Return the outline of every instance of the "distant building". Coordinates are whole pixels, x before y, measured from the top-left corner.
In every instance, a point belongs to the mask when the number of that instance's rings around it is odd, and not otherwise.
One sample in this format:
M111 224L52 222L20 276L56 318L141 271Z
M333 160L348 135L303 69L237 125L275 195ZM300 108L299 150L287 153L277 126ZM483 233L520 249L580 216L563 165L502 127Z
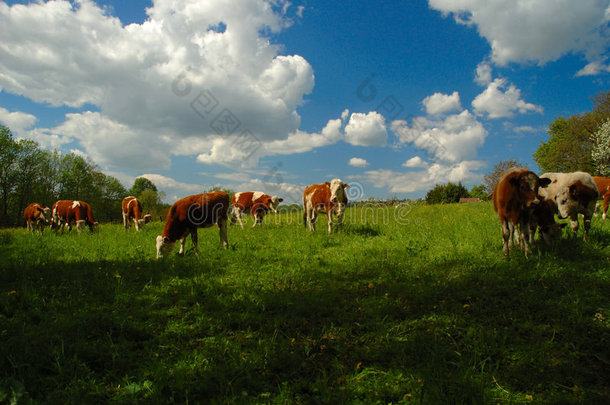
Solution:
M479 202L483 201L479 198L466 198L462 197L464 198L460 198L459 203L471 203Z

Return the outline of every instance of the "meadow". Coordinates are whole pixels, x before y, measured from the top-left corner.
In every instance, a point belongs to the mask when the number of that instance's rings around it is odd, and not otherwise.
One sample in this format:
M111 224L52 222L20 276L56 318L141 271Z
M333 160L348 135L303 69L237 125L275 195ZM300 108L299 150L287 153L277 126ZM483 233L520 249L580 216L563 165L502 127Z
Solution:
M229 228L229 250L220 250L217 228L199 229L199 255L193 255L189 238L185 257L176 256L178 248L165 260L155 261L155 237L162 231L163 223L154 221L139 233L116 224L102 224L95 233L30 235L23 229L0 229L0 402L23 404L169 403L256 404L511 404L515 403L608 404L610 395L610 222L594 217L589 241L572 239L570 229L554 247L535 249L529 260L516 248L508 260L503 257L500 226L490 203L427 206L347 208L343 232L327 235L325 218L319 218L315 235L305 231L301 212L270 214L261 228L249 229Z

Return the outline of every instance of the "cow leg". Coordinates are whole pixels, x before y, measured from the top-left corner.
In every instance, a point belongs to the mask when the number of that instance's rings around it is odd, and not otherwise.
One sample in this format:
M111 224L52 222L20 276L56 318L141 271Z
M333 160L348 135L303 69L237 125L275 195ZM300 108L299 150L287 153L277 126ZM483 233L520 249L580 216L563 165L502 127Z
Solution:
M242 222L241 213L242 213L241 209L237 208L236 212L235 210L234 212L236 216L238 222L242 230L244 229L243 220Z
M191 238L193 245L194 254L197 255L198 255L198 237L197 228L193 228L190 232L191 234Z
M584 235L583 239L586 241L587 239L589 230L591 225L591 221L592 217L590 216L585 215L584 218Z
M327 213L328 227L328 233L331 234L332 232L332 211L331 209L327 209Z
M86 223L86 221L84 220L80 220L76 221L76 228L78 233L82 233L80 232L85 229Z
M502 225L503 247L503 251L504 255L508 256L510 248L511 250L512 248L512 235L514 231L511 226L510 222L506 220L502 220Z
M179 255L184 255L185 249L185 244L186 238L188 234L186 235L185 235L179 239L180 243L180 248L178 254Z
M519 231L520 243L521 247L524 252L526 259L532 253L529 242L530 229L529 228L529 222L527 218L520 220L519 227ZM527 231L527 236L526 234Z
M573 233L573 237L576 238L577 236L577 232L579 228L578 214L577 214L570 217L570 222Z
M227 219L223 218L218 220L219 233L220 241L220 245L225 249L227 249L229 245L228 246L227 229Z
M608 192L604 198L603 211L602 219L603 217L604 221L607 217L607 213L608 207L610 203L610 192Z
M312 207L308 207L307 212L307 220L310 232L315 232L315 224L317 216L317 211Z
M129 219L127 215L123 212L122 214L125 231L129 229Z

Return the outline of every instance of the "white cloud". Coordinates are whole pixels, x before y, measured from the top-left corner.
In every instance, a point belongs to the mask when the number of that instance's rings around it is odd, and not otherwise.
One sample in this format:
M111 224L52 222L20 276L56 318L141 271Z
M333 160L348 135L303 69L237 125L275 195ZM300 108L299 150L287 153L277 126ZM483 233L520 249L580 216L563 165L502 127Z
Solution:
M429 167L429 163L425 161L420 157L419 156L415 156L415 157L409 159L402 165L403 167L416 168L425 168Z
M473 159L476 155L477 149L484 144L487 132L483 126L467 109L459 114L450 115L441 120L433 120L423 117L415 118L410 127L406 121L399 120L392 123L392 129L402 143L410 143L417 148L426 151L432 159L452 163Z
M477 65L475 80L476 83L482 86L487 86L491 83L492 79L492 68L488 62L482 62Z
M88 154L101 164L134 166L134 160L158 162L166 168L171 154L195 155L204 151L184 148L184 140L201 145L205 144L222 149L218 139L248 131L263 143L281 140L298 131L300 120L297 108L314 87L313 68L300 55L278 55L282 46L273 44L269 37L293 23L285 15L288 1L282 12L264 0L244 0L236 2L228 0L186 1L158 0L147 10L149 17L144 23L124 25L91 0L59 1L9 5L0 1L0 87L4 91L54 106L80 107L91 103L99 113L67 115L65 123L51 129L40 129L30 134L57 145L72 136ZM116 129L132 143L131 147L116 136L109 142L97 138L94 132L78 135L71 130L77 123L82 130L96 130L111 137ZM147 144L163 147L153 157L140 152L152 153Z
M434 93L433 95L426 97L423 101L427 114L433 115L446 113L451 111L462 110L461 106L459 94L456 90L450 95L439 93Z
M350 158L348 163L350 166L357 167L366 167L370 164L364 159L356 157L351 157L353 158Z
M0 122L7 127L13 132L18 135L26 129L32 126L37 122L37 118L33 115L17 111L11 112L4 108L0 107Z
M476 114L480 115L487 114L489 118L509 118L514 116L515 112L524 113L532 112L543 113L543 107L526 102L521 99L521 91L512 84L508 85L505 79L497 78L480 94L473 100L472 105Z
M103 167L124 167L141 170L160 169L167 169L170 165L170 160L164 151L168 149L169 145L159 139L150 139L147 135L124 124L112 120L96 112L87 111L79 114L66 114L67 120L59 126L52 129L51 133L59 134L73 139L77 139L87 155L92 158L95 162Z
M136 177L143 177L151 181L156 186L159 191L163 191L166 195L165 201L171 204L179 199L190 195L202 193L214 185L193 184L181 182L174 179L173 178L158 174L143 174Z
M348 123L345 128L345 140L352 145L365 146L382 146L386 144L388 136L384 117L380 114L374 111L372 111L366 114L360 113L352 113Z
M420 171L398 172L384 169L368 171L364 173L364 178L379 188L386 187L393 193L408 193L429 190L437 184L445 184L448 182L476 183L481 181L482 175L474 172L485 167L485 163L481 161L464 161L457 163L448 165L436 163L431 165L425 170Z
M521 63L531 61L541 64L556 60L569 53L583 54L589 62L600 62L608 46L608 36L609 6L607 1L597 0L515 1L492 0L429 0L430 7L440 11L445 15L453 15L457 23L476 27L480 35L488 41L491 47L491 60L498 65L505 65L512 62Z
M610 72L610 66L604 64L605 60L593 62L588 64L576 73L576 76L586 76L597 75L606 72Z

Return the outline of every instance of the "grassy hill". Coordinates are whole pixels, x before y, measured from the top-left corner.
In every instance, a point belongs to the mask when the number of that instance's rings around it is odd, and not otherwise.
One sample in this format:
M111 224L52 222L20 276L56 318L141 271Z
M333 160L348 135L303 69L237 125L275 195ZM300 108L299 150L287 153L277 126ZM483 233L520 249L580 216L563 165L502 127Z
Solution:
M508 261L502 256L500 224L489 203L457 205L348 208L343 233L327 235L325 218L320 217L315 235L305 231L301 211L268 216L262 228L229 228L230 250L220 250L217 228L199 230L200 255L172 256L156 262L154 240L164 224L151 223L141 232L126 232L120 225L102 225L96 233L33 236L21 229L0 230L0 402L35 403L240 403L248 404L337 403L581 403L610 403L610 221L594 218L589 241L574 240L566 229L562 240L553 248L537 249L528 261L517 248Z

